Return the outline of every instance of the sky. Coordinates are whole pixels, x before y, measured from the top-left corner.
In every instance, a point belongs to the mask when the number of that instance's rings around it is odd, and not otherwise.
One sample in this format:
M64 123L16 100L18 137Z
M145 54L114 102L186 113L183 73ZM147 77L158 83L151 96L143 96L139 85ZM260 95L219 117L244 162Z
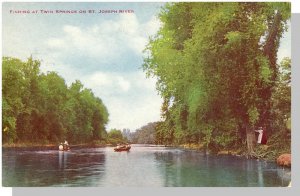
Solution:
M143 52L151 36L155 35L161 25L157 17L161 7L164 3L67 3L3 3L2 31L3 56L10 56L25 60L31 55L36 59L41 60L41 72L55 71L64 78L68 86L76 80L80 80L86 88L92 89L96 96L100 97L106 106L110 115L107 130L114 128L121 129L126 128L133 131L148 123L160 120L160 108L162 101L155 88L155 78L146 78L142 69L143 59ZM283 36L278 54L279 61L286 56L291 56L291 35L290 30ZM107 11L130 10L131 13L98 13ZM69 10L78 13L56 13L56 10ZM16 13L20 11L28 11L32 12L28 14ZM92 9L96 13L88 13Z

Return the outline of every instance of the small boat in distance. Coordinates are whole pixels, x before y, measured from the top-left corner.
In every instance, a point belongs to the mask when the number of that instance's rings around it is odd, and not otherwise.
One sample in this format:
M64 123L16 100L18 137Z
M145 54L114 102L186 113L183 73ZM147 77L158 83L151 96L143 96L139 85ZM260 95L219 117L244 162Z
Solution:
M132 148L131 147L129 144L123 145L119 145L119 143L115 149L114 147L114 150L115 152L128 151Z

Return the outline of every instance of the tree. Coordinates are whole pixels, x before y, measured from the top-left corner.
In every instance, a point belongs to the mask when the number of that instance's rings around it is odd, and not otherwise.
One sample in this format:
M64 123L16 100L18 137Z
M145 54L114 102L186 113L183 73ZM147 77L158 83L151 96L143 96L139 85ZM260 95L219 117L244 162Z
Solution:
M111 129L108 133L107 135L107 139L110 144L115 145L126 142L125 138L123 138L122 132L119 130L115 129Z
M13 58L5 57L2 59L3 69L3 95L2 99L3 107L3 143L27 142L42 143L49 143L58 142L67 139L73 143L90 142L94 140L104 140L106 135L105 125L108 123L108 111L100 98L96 97L90 89L86 89L80 81L75 81L69 88L65 83L64 79L55 72L41 73L39 67L41 61L33 60L31 56L26 62Z
M165 142L198 142L211 149L216 149L239 146L245 138L246 130L254 130L254 126L262 126L271 127L271 98L277 77L277 71L276 61L280 38L287 25L287 21L290 17L290 3L254 3L234 2L232 3L175 3L167 4L160 13L160 19L163 25L157 35L151 38L146 50L149 55L144 60L143 68L148 77L153 76L157 78L157 89L164 100L162 108L162 116L164 120L159 126L159 140Z
M133 138L132 141L133 143L142 144L155 144L155 129L157 125L157 122L154 122L150 123L146 124L148 125L143 126L135 131L132 135L133 135L132 138Z
M19 68L19 65L23 63L20 60L6 57L2 57L2 85L3 83L2 90L2 120L3 132L2 130L3 142L13 143L12 142L17 139L16 125L16 121L19 114L23 110L24 106L22 102L22 95L25 90L25 83L23 78L23 74Z

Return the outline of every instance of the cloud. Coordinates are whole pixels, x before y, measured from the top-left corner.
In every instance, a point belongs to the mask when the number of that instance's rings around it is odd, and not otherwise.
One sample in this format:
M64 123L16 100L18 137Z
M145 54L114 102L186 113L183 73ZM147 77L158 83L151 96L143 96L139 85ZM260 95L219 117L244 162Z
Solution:
M143 34L146 34L153 35L159 30L162 25L161 21L156 16L152 16L152 17L147 23L143 24L141 29L143 32Z
M107 128L109 129L114 128L128 128L133 131L143 126L150 122L154 122L160 120L160 107L162 103L161 99L157 96L151 95L153 96L145 96L135 97L131 99L121 99L114 97L108 101L104 100L104 103L107 103L110 114L110 121Z
M110 121L107 128L109 129L114 128L122 129L123 128L128 128L134 130L150 122L156 121L160 120L160 107L162 103L162 99L157 94L155 88L156 79L147 79L143 73L139 71L134 72L125 73L109 72L98 72L81 78L81 80L86 87L94 90L95 95L101 97L104 103L107 107L110 115Z
M117 78L117 81L119 88L120 86L123 91L128 91L130 87L130 83L125 79L121 76Z
M64 41L65 40L55 38L51 38L47 40L47 45L51 47L52 48L65 48L66 44L67 45Z
M160 24L156 18L154 17L149 21L145 23L140 23L135 14L125 14L119 16L118 20L106 20L98 24L90 26L82 27L71 25L64 25L63 28L62 34L56 37L49 38L45 43L50 49L55 49L57 53L62 53L66 54L75 53L83 53L89 57L97 59L102 61L104 59L108 61L119 59L123 59L123 55L131 51L140 56L148 41L148 37L154 34L159 28Z
M87 76L82 77L82 81L90 88L93 89L97 89L101 90L105 89L107 93L108 92L127 92L130 88L131 85L129 81L125 78L124 77L122 73L102 72L97 72L90 75L85 75Z

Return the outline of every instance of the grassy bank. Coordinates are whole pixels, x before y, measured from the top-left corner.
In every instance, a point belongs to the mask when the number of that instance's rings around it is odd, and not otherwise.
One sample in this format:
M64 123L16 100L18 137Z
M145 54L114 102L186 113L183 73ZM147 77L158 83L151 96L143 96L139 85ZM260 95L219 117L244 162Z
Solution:
M19 148L34 147L42 147L40 146L49 147L55 147L59 145L60 144L53 144L37 143L6 143L2 144L2 147L6 147L8 148L8 147L12 148L14 147Z
M189 144L182 144L178 146L185 149L189 149L201 151L211 154L222 155L235 155L240 156L244 154L243 151L243 149L232 149L230 150L226 149L220 150L215 152L205 148L206 147L202 144L196 144L193 143Z
M291 154L290 148L287 146L283 145L279 147L279 146L274 144L266 145L258 145L254 148L254 152L249 156L246 146L241 146L240 148L230 149L223 149L216 152L210 150L205 148L203 144L195 144L191 143L193 144L182 144L177 147L181 147L180 148L196 150L212 154L219 155L228 155L241 156L249 158L254 158L269 161L276 161L277 158L282 154Z
M58 148L59 144L60 143L49 143L47 144L43 143L39 143L35 142L35 143L30 142L24 143L24 142L22 143L6 143L2 144L2 147L7 148L33 148L37 147L54 148ZM70 147L102 147L111 146L113 145L105 142L92 141L94 142L86 143L70 143Z

